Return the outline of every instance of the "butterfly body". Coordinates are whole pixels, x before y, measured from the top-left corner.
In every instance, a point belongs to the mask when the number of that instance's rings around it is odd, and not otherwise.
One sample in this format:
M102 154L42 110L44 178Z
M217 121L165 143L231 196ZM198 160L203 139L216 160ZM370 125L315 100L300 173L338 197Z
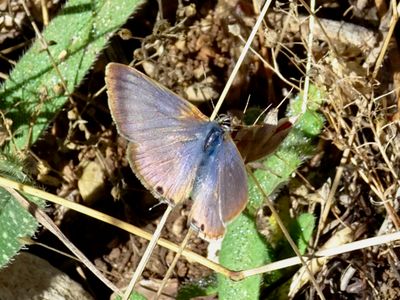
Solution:
M247 201L247 178L243 161L228 132L217 122L211 121L198 110L195 106L171 92L132 68L118 64L112 63L107 66L106 77L109 99L109 107L120 134L130 141L127 152L131 167L144 186L152 192L154 196L174 205L189 199L194 200L190 216L192 224L205 238L217 238L223 235L226 223L230 221L244 209Z

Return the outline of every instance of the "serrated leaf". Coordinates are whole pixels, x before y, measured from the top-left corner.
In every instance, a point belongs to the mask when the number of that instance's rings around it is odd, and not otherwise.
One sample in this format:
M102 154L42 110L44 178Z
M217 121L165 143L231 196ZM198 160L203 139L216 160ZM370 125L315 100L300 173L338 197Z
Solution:
M44 49L41 41L37 39L32 46L21 58L6 81L0 88L0 109L5 113L6 117L13 120L13 132L16 146L20 149L24 149L36 140L67 101L68 97L66 92L72 93L74 89L83 79L112 34L125 22L141 1L137 0L123 0L119 1L105 0L94 1L90 0L70 0L44 31L43 35L46 41L52 41L49 49L61 74L62 80L52 64L51 59ZM66 85L67 91L64 91L63 80ZM30 126L33 132L30 137Z
M20 250L23 245L21 238L30 237L34 234L38 226L36 219L18 203L10 193L3 188L0 187L0 264L0 268L6 265L15 254ZM9 157L0 157L0 175L24 183L29 182L29 178L23 173L21 163ZM44 202L37 198L33 197L28 197L39 205L43 206Z

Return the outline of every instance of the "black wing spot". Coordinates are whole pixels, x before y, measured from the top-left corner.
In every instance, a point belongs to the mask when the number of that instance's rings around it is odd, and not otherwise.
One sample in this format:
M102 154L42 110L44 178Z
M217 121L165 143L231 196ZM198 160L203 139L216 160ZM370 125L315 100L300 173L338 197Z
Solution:
M162 187L161 186L157 186L156 189L157 193L161 195L165 194L164 193L164 191Z
M200 229L202 231L204 231L205 227L205 225L203 224L201 224Z

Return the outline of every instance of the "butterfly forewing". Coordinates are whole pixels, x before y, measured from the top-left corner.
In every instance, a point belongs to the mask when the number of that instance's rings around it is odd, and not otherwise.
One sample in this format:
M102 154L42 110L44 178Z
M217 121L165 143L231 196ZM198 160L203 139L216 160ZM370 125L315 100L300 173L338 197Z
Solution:
M142 130L158 130L165 133L172 131L177 132L184 130L195 123L203 123L208 121L208 118L203 115L196 107L160 85L143 74L132 68L125 65L114 63L109 63L106 69L106 83L108 91L109 99L108 103L114 120L121 135L131 141L141 140L150 138Z
M208 123L207 118L194 106L156 83L132 68L123 65L112 63L107 66L106 73L106 81L109 98L109 106L114 120L121 135L128 139L131 143L128 149L128 158L135 173L145 186L157 197L162 197L168 201L175 203L185 200L190 194L196 174L196 170L201 158L201 144L205 134L204 128Z
M189 197L196 175L195 171L200 162L201 152L198 139L186 140L178 140L173 141L160 135L158 139L163 139L162 145L156 145L150 142L134 143L130 143L128 150L128 159L132 168L137 176L148 189L152 191L155 196L159 198L162 197L167 201L175 204L187 199ZM190 135L190 132L185 133Z
M244 163L239 152L231 138L227 135L223 150L225 151L221 155L219 164L220 166L219 171L220 199L221 215L223 222L227 223L237 216L246 206L248 198L247 176Z

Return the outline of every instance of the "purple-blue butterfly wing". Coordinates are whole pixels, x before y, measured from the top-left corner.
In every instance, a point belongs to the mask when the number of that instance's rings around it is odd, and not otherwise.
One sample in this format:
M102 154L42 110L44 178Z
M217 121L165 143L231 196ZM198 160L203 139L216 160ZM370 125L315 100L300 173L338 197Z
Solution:
M151 191L156 197L165 199L173 204L178 203L188 198L193 187L197 169L202 158L202 141L207 133L205 128L209 125L208 119L193 105L158 84L149 78L132 68L121 64L111 63L106 67L106 83L108 91L110 109L119 133L131 142L128 148L128 159L133 170L145 187Z
M194 184L192 195L194 201L191 213L192 225L199 230L206 237L212 239L221 237L225 231L225 225L239 214L245 207L248 199L247 178L244 164L239 152L229 135L225 133L223 139L222 143L217 146L215 153L208 158L204 165L200 167L197 178Z
M225 224L231 220L243 210L247 201L247 180L244 164L238 151L231 138L217 123L211 122L195 107L134 69L124 65L112 63L107 66L106 73L106 82L108 90L110 110L120 134L130 141L128 149L128 159L133 170L142 183L157 197L162 198L175 204L191 197L194 202L191 213L192 222L195 227L199 228L202 234L209 238L217 238L223 235L225 228Z

